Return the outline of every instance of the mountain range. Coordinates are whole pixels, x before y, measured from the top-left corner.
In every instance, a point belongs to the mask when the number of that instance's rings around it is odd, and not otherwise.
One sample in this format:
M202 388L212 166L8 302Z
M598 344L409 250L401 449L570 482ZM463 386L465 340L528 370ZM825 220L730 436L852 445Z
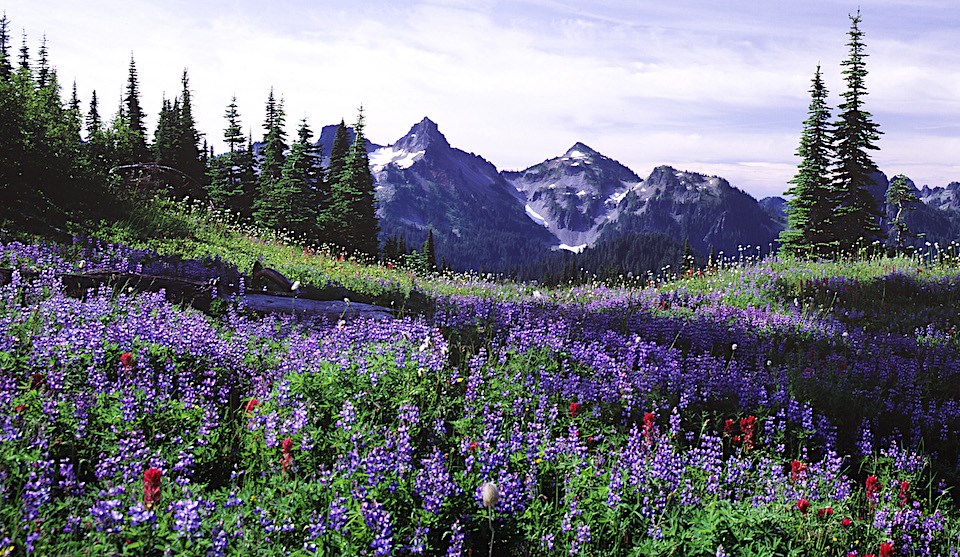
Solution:
M785 199L776 196L758 200L721 178L660 165L643 178L629 168L582 143L576 143L563 154L520 171L502 171L478 155L451 146L434 121L425 117L394 143L386 146L366 143L375 182L382 239L402 235L408 246L419 246L433 230L437 254L453 268L500 272L514 270L559 250L578 252L639 234L662 234L704 256L711 252L735 253L740 245L769 252L785 224ZM911 230L927 233L921 240L944 242L960 238L960 183L915 189L921 203L907 215ZM336 126L324 126L318 142L328 157ZM877 172L875 194L882 205L888 177Z

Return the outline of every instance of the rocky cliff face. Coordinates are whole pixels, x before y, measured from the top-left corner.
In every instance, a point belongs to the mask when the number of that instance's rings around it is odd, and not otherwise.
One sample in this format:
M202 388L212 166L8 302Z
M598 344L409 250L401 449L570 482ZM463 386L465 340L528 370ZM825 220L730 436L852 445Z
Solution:
M600 233L601 226L616 217L618 204L629 191L640 183L641 179L628 168L581 143L577 143L561 156L544 162L519 172L503 172L504 176L515 188L528 216L548 229L564 247L575 250L595 243Z
M724 178L677 170L667 165L655 169L642 183L628 191L618 205L616 217L602 227L600 240L613 238L633 232L659 232L682 241L687 240L698 253L705 254L712 250L732 253L740 246L762 246L764 253L775 240L781 228L774 218L752 197L731 185Z
M556 245L556 239L542 226L527 217L514 189L491 163L476 155L451 147L434 122L425 118L394 144L373 150L370 154L371 167L376 183L378 207L382 238L402 233L409 246L417 246L425 240L429 229L433 229L437 255L458 269L507 270L519 266Z

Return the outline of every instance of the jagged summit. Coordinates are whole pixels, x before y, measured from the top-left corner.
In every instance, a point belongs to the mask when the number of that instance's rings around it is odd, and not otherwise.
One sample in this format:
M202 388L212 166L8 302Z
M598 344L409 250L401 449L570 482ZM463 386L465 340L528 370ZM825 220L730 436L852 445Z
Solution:
M590 158L602 156L599 152L581 142L577 142L569 149L565 152L564 157L573 158Z
M425 151L432 146L437 146L449 148L450 146L446 139L440 131L436 123L425 116L421 121L414 125L407 134L400 139L393 145L394 149L409 152Z

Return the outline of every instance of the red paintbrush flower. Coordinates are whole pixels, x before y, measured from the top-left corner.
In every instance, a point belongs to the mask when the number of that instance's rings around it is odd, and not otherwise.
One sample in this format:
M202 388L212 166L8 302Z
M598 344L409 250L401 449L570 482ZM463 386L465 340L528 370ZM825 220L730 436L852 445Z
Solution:
M824 517L828 517L833 515L834 513L832 507L827 507L819 509L818 509L817 513L819 517L823 518Z
M894 554L894 548L892 544L887 542L883 542L880 546L880 557L892 557Z
M908 501L909 497L908 491L910 486L910 482L905 480L901 482L900 490L899 495L900 502L902 507L906 505Z
M754 441L755 427L757 418L754 416L749 416L740 420L740 428L743 434L743 443L745 450L749 451L754 445Z
M728 435L732 435L734 432L736 422L732 419L726 419L724 425L724 434Z
M260 402L255 398L251 398L246 404L244 408L247 413L251 413L259 406Z
M151 467L146 470L143 477L144 483L144 504L147 509L150 509L159 502L160 497L161 481L162 473L159 469Z
M281 446L283 457L281 461L281 465L284 472L288 471L292 463L293 459L292 451L293 447L293 443L292 438L288 437L282 441Z
M801 498L795 503L796 507L801 513L806 514L809 508L810 503L807 499Z
M866 494L867 499L874 501L878 492L879 492L881 487L878 478L872 475L868 476L865 482Z
M578 412L581 405L579 402L572 402L569 406L569 411L571 415L571 417L575 417Z
M131 352L123 352L120 357L120 361L125 371L126 370L132 370L134 366L134 360L133 356Z
M795 481L799 478L801 474L807 470L807 465L797 460L793 460L791 463L791 480Z

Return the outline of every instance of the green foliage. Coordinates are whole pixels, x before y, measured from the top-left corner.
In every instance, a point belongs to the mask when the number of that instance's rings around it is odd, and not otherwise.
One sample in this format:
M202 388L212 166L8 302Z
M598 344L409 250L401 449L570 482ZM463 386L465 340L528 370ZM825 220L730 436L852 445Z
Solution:
M909 179L904 174L898 174L891 180L886 193L886 201L888 212L895 206L897 211L889 224L894 233L895 249L902 252L904 238L911 236L905 220L905 212L915 209L919 200L913 188L909 183Z
M253 212L253 203L257 187L257 179L254 167L255 163L252 149L242 132L235 97L233 97L226 111L227 126L224 131L224 140L230 148L227 152L211 159L209 165L207 190L213 201L219 207L223 207L245 218L251 217Z
M868 189L876 184L870 174L878 170L867 151L878 150L876 143L880 135L879 127L863 107L867 92L864 80L866 76L864 44L862 40L863 32L859 29L860 17L859 11L856 16L850 16L851 26L849 33L849 56L842 64L847 88L842 94L844 101L840 104L838 119L834 126L835 162L831 200L834 218L830 221L827 233L828 237L837 239L841 250L852 251L861 243L869 243L882 236L878 221L881 215L876 200Z
M797 154L801 159L797 174L791 181L791 187L784 192L792 198L787 203L787 228L780 235L781 248L788 253L799 255L825 254L830 251L832 239L827 234L832 212L829 200L831 185L829 177L830 153L832 145L829 127L830 110L826 102L828 92L822 81L820 69L818 65L810 91L812 98Z
M283 228L286 214L292 206L292 191L288 184L281 181L286 151L285 133L283 129L285 117L282 100L277 102L274 97L273 89L271 88L266 106L266 118L263 126L265 131L264 141L259 167L259 176L257 194L253 204L253 215L259 225L276 229Z
M132 157L125 162L146 162L150 160L150 153L146 141L147 134L145 120L146 116L140 105L140 97L138 77L134 59L131 54L126 91L122 113L122 117L130 131L133 142Z
M379 226L376 216L374 182L369 166L364 129L363 113L361 108L354 128L355 138L343 161L339 173L333 174L339 164L339 151L342 147L342 142L337 139L341 134L340 129L344 130L342 135L346 136L346 131L341 124L334 141L334 148L337 158L332 154L328 171L329 195L323 206L320 216L323 238L339 247L347 253L357 252L369 256L376 256L378 252L378 242Z

